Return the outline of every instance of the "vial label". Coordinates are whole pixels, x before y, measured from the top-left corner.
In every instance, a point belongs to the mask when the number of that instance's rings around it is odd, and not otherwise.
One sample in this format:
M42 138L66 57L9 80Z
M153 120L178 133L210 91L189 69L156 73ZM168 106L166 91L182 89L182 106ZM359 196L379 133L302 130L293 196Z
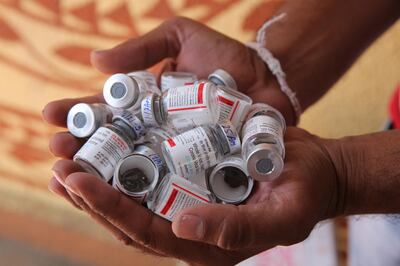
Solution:
M177 129L195 127L204 124L210 121L210 117L212 116L210 109L210 105L208 97L210 87L205 83L198 83L200 84L168 89L168 92L166 102L169 122Z
M182 184L178 184L173 181L171 187L165 197L160 203L155 210L156 213L162 217L171 221L173 221L174 216L180 211L186 208L201 204L206 204L211 202L206 194L201 194L196 191L190 190L190 188L185 188Z
M73 159L80 159L88 163L96 169L101 174L103 178L107 181L112 177L114 170L119 160L130 153L131 149L124 139L120 137L117 133L109 129L104 127L100 127L89 139L76 154Z
M269 134L281 142L283 140L283 136L281 124L275 119L271 117L267 116L257 116L252 118L246 122L243 128L243 138L242 143L246 143L247 140L251 137L255 135L264 133L265 134Z
M248 103L222 90L218 90L218 103L220 107L219 121L220 123L229 120L236 128L240 128L244 121L249 109L250 109L251 104Z
M169 154L177 175L187 178L201 174L207 169L217 163L216 150L203 127L196 128L169 139L164 143L166 150Z

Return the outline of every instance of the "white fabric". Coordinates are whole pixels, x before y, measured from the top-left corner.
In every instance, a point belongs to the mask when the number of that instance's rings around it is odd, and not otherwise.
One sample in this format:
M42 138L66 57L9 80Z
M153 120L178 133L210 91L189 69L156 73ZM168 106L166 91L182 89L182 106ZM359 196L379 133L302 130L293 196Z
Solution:
M260 57L267 65L270 70L276 77L281 89L289 99L294 109L295 115L296 124L298 124L301 113L301 107L296 95L290 88L286 81L286 75L281 66L279 60L275 58L271 52L263 46L265 42L266 38L266 31L271 25L285 17L287 13L283 13L265 22L263 26L259 30L257 35L256 42L251 42L247 44L248 47L253 49L257 52Z

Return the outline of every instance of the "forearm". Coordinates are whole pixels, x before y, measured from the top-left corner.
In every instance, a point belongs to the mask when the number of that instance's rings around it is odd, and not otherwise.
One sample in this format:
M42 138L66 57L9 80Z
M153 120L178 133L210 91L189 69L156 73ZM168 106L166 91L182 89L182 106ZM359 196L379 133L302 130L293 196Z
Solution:
M329 146L329 150L336 169L336 173L338 180L338 201L336 215L364 214L365 213L400 213L400 130L393 130L386 132L378 133L361 136L344 138L340 140L334 141Z
M289 86L296 92L303 110L319 99L345 72L369 44L373 41L392 24L396 21L400 14L400 0L350 0L346 1L328 0L323 1L317 0L309 0L297 1L293 0L287 2L278 13L284 12L288 13L284 20L276 23L269 28L266 33L266 46L281 62L283 69L286 73Z

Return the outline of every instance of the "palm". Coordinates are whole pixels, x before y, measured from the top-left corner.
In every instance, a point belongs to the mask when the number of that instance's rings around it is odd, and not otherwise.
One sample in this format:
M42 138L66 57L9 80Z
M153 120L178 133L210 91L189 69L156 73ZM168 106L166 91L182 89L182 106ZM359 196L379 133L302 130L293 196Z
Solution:
M326 207L320 202L329 202L331 195L324 194L327 186L334 186L333 182L326 182L332 177L318 178L311 169L319 169L330 166L326 164L321 150L309 135L298 129L291 129L286 144L285 168L281 177L273 183L257 183L254 192L245 205L237 206L216 204L187 209L182 213L193 212L214 221L210 226L210 234L200 241L193 241L181 239L174 222L174 234L171 229L171 224L139 205L123 196L111 187L93 176L82 172L81 168L70 160L83 143L67 133L58 133L52 139L50 145L51 151L57 156L68 159L58 161L53 168L57 181L53 178L49 185L50 189L68 200L76 206L86 211L96 220L125 242L153 254L176 257L191 262L203 264L232 264L278 244L289 244L303 239L318 220L324 218ZM131 40L111 50L93 53L92 60L94 66L105 72L127 72L148 67L167 57L174 58L177 70L194 72L202 79L219 67L227 70L236 80L240 89L252 97L254 101L269 103L284 112L287 99L272 84L264 63L250 50L240 43L192 21L179 19L171 25L167 25L137 40ZM100 102L102 97L96 96L82 99L56 101L48 105L44 111L44 119L53 124L64 127L68 109L78 102ZM257 239L242 231L261 232ZM176 33L173 37L169 36L171 31ZM136 60L127 60L131 55ZM248 227L240 224L245 223Z

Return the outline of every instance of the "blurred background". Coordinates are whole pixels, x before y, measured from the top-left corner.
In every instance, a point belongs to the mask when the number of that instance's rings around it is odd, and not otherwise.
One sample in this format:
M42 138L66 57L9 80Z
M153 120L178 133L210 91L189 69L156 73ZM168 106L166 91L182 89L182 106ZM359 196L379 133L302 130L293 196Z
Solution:
M41 118L41 111L47 102L60 98L79 97L100 91L106 77L90 67L89 54L92 49L111 47L127 38L135 37L152 29L165 20L176 15L188 16L243 42L252 40L258 27L282 4L283 0L154 0L140 1L117 0L113 1L99 0L0 0L0 186L0 265L155 265L177 265L177 261L152 257L117 243L111 236L82 213L70 207L67 203L48 192L47 183L51 176L50 168L55 160L48 151L48 138L58 129L45 124ZM380 131L387 117L387 103L392 92L400 80L400 23L398 22L375 43L321 101L304 113L300 125L314 133L326 137L337 137ZM341 219L329 224L328 229L315 238L323 242L312 250L297 245L296 256L312 255L315 249L322 254L330 253L330 265L346 265L347 243L347 220ZM327 248L317 250L321 245Z

